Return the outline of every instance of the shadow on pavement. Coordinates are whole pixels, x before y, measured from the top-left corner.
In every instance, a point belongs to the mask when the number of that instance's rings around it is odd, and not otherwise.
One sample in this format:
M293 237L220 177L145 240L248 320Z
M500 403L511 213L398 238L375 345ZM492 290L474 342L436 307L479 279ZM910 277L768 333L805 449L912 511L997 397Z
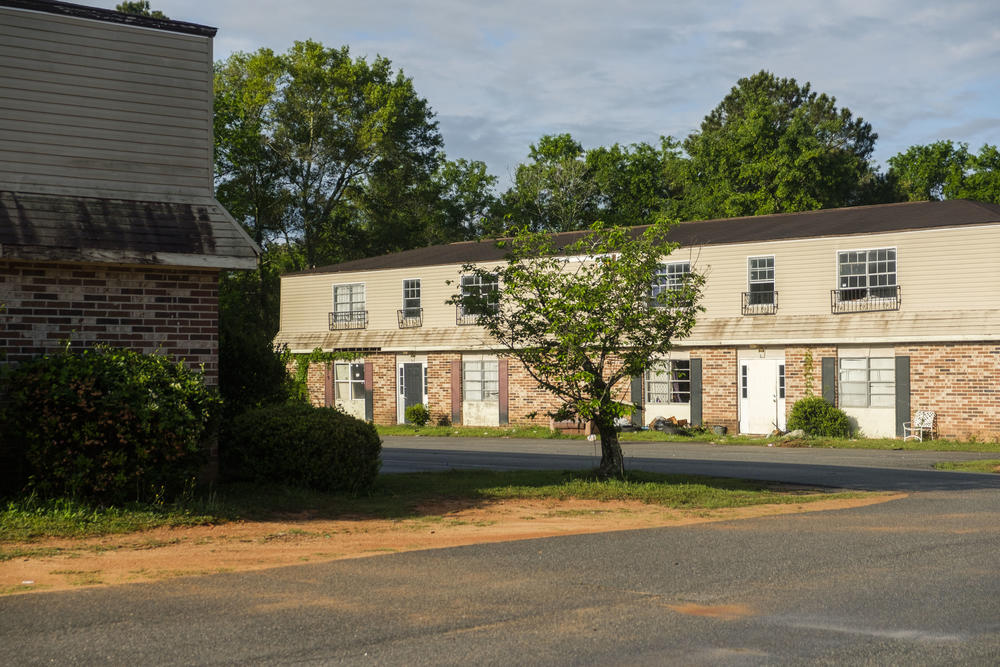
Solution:
M626 468L654 472L714 476L866 490L909 491L947 491L1000 489L1000 475L946 471L768 462L701 460L695 459L626 457ZM453 469L557 469L576 470L596 467L600 459L593 456L518 452L514 453L459 450L409 449L395 447L383 449L383 473L430 471Z

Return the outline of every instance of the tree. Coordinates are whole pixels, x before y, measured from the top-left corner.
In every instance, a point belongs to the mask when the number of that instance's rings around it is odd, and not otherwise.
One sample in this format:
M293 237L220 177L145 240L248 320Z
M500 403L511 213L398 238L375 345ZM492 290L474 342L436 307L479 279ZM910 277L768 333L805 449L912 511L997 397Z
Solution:
M419 209L423 193L439 165L441 138L427 101L417 96L410 80L380 56L371 63L362 58L352 59L347 48L329 49L314 41L296 42L288 52L278 56L264 48L252 54L239 53L216 65L217 186L221 199L253 233L267 240L293 244L301 250L296 269L402 248L387 243L409 244L413 234L400 210Z
M116 5L116 10L120 12L167 20L169 17L159 10L151 10L149 0L132 0L122 2Z
M849 109L836 107L835 98L813 92L808 82L801 86L793 79L778 78L769 72L762 71L750 77L740 79L718 106L704 119L699 132L691 134L683 144L690 159L691 217L709 218L780 213L843 206L865 202L873 171L870 160L877 136L868 123L853 117Z
M965 198L985 202L1000 203L1000 152L997 147L987 144L983 146L978 154L970 153L967 144L943 140L931 144L910 146L906 151L889 158L889 175L894 181L902 197L911 201Z
M651 360L670 351L673 340L686 337L694 325L703 278L692 272L671 289L663 289L656 272L664 257L678 246L665 240L671 224L662 219L646 228L605 227L597 223L577 241L560 248L552 236L524 229L505 244L508 254L506 263L497 269L468 264L462 271L479 277L484 285L499 284L495 289L455 294L450 301L479 316L479 323L508 354L523 363L529 375L542 387L564 401L563 412L594 421L601 436L602 456L599 473L604 478L623 475L623 459L614 420L631 412L634 407L616 399L622 381L642 373ZM650 286L661 285L654 297Z
M529 151L529 162L518 165L512 187L503 195L500 213L506 215L506 220L494 219L487 231L500 236L507 228L528 227L537 231L559 232L586 229L599 219L609 225L628 226L650 224L662 212L675 210L683 190L684 169L678 143L669 137L662 138L659 149L643 142L624 147L617 144L585 150L570 134L544 135Z

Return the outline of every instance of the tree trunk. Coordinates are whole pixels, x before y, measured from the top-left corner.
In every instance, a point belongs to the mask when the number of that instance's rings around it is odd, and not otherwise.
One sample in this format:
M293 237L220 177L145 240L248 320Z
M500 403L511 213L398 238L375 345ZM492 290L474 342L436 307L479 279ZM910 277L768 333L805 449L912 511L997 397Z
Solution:
M618 433L613 420L609 421L598 419L597 424L601 440L602 458L598 473L599 479L624 478L624 468L623 455L619 441Z

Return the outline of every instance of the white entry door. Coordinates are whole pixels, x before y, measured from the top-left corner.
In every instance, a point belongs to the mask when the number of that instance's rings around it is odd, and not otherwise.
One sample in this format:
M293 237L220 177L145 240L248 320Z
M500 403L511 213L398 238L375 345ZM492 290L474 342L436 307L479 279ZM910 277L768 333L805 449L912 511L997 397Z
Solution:
M782 361L771 359L755 359L740 361L740 433L759 434L768 434L776 428L784 430L785 426L785 407L782 371L784 365Z

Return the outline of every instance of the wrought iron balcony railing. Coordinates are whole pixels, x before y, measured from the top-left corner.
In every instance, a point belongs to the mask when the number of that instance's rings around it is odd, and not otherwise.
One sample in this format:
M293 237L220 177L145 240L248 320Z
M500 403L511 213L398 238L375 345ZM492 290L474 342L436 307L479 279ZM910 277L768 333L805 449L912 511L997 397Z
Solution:
M742 292L742 315L771 315L776 314L778 307L778 294L775 290L768 292Z
M836 289L831 291L831 312L835 314L865 312L893 311L899 310L901 301L901 293L900 286L885 286Z
M460 326L471 325L476 325L479 321L479 316L476 314L465 312L461 305L456 305L456 324Z
M406 309L399 309L397 312L398 322L399 328L416 328L422 326L422 308L410 308Z
M329 312L329 328L332 332L334 330L355 329L363 329L367 327L368 315L367 311L345 311L341 312Z

